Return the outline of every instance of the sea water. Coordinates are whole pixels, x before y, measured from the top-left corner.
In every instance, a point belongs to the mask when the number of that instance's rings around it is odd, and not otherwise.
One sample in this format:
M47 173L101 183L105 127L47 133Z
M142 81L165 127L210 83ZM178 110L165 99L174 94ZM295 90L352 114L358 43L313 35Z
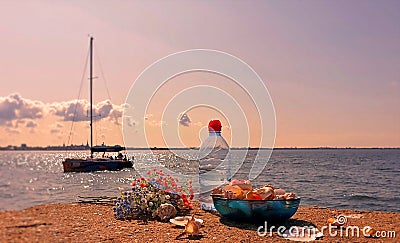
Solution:
M315 205L327 207L400 212L400 149L294 149L292 150L274 150L270 159L258 178L252 183L259 185L270 183L287 191L294 191L302 198L301 205ZM138 174L132 169L125 169L121 171L105 171L85 173L63 173L62 161L73 153L41 151L0 151L0 210L22 209L31 206L40 204L76 202L79 196L118 196L118 187L130 188L130 183ZM179 150L179 156L161 150L152 152L166 167L186 173L197 173L199 164L191 158L196 156L197 150ZM247 155L243 165L233 178L246 180L257 151L250 150ZM134 150L129 152L140 158L145 157L149 151ZM233 160L235 150L231 150ZM269 158L258 158L267 160Z

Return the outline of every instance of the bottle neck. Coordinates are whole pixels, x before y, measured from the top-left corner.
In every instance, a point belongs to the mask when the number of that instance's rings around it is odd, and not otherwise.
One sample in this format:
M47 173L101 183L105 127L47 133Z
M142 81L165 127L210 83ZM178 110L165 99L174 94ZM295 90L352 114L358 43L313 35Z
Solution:
M209 131L209 136L221 136L221 132L219 131L217 132L213 131Z

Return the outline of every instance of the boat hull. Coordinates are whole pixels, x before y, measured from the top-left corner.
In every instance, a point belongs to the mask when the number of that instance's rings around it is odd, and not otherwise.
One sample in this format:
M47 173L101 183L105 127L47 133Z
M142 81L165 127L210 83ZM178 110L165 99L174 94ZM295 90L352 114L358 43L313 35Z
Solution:
M67 158L63 163L64 172L81 172L102 171L107 170L111 171L120 170L124 168L131 168L132 166L132 162L124 160L114 160L108 159L110 160L100 159L87 160L83 159L71 159Z

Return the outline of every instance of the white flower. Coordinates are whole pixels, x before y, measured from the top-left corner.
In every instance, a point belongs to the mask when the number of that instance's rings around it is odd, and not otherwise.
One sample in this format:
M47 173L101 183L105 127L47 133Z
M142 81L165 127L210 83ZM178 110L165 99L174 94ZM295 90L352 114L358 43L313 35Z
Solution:
M169 200L170 198L169 194L168 196L167 194L165 197L166 200Z
M148 203L151 208L153 206L153 202L150 202Z

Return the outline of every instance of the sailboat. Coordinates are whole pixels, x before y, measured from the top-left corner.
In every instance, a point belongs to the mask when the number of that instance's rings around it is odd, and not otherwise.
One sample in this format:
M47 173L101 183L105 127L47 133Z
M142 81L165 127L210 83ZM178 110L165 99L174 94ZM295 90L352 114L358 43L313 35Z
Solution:
M131 159L128 159L126 155L122 155L121 151L125 150L125 148L119 145L109 146L104 145L98 146L93 146L93 99L92 95L93 67L93 37L90 37L90 153L91 151L90 158L85 159L81 158L66 158L63 164L64 172L86 172L108 170L119 170L125 168L131 168L133 165ZM106 152L109 153L118 153L117 156L104 157ZM103 157L93 157L94 153L103 153Z

